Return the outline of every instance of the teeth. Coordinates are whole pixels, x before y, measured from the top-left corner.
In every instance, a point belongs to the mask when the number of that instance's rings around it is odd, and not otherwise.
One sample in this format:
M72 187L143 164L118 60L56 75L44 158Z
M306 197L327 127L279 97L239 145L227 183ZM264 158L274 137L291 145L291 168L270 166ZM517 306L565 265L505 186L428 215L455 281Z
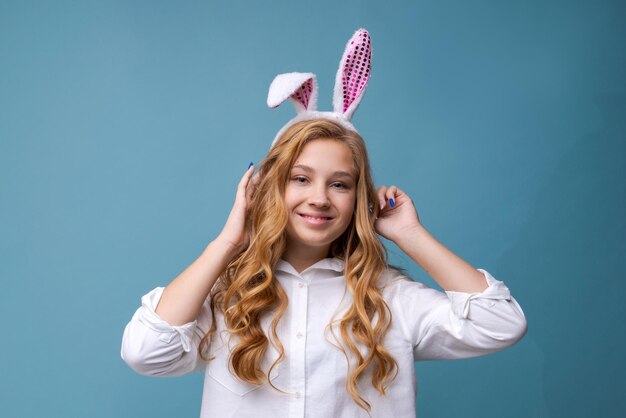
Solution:
M314 217L306 215L302 215L305 217L310 219L319 220L327 220L331 218L325 217Z

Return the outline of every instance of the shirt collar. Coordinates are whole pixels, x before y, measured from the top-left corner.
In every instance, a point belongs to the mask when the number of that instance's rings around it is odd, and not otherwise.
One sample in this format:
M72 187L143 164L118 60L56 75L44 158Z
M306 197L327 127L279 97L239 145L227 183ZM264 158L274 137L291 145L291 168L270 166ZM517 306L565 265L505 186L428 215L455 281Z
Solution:
M341 274L331 274L335 276L343 275L344 269L344 261L340 259L335 257L336 258L326 258L319 261L304 270L299 274L292 265L286 261L282 259L279 260L276 266L276 270L291 274L299 277L304 275L309 272L316 270L328 270L330 274L331 271Z

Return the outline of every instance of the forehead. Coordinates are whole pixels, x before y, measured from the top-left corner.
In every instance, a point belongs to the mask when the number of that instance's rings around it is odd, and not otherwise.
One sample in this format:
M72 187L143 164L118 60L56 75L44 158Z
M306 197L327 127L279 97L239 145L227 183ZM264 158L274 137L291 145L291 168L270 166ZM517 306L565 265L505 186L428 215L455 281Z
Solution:
M336 170L347 171L354 175L356 171L353 155L351 149L344 143L338 140L330 139L318 139L309 142L303 147L301 152L296 159L294 163L294 168L304 165L315 170L324 171Z

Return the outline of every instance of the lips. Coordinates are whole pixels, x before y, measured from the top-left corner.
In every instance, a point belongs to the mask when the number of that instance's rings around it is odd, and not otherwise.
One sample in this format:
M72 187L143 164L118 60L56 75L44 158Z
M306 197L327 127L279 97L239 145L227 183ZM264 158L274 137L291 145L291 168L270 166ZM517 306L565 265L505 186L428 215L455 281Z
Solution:
M326 216L311 214L305 214L299 213L297 214L307 222L311 224L318 225L324 224L329 222L333 220L334 218Z
M312 219L329 221L332 219L334 219L329 216L317 215L305 213L299 213L298 215L302 216L303 218L307 218Z

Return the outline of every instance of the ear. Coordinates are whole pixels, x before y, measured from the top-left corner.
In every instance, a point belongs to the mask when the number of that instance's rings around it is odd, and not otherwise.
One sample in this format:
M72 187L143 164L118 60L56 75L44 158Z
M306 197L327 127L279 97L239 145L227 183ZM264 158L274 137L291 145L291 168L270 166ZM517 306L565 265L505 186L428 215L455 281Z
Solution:
M361 100L370 77L371 57L371 45L369 33L363 28L357 30L347 44L337 72L335 83L333 101L334 112L341 114L349 121Z
M303 73L294 72L281 74L275 77L270 86L267 101L269 108L276 108L288 98L292 101L297 113L317 110L318 85L315 74L311 73Z

